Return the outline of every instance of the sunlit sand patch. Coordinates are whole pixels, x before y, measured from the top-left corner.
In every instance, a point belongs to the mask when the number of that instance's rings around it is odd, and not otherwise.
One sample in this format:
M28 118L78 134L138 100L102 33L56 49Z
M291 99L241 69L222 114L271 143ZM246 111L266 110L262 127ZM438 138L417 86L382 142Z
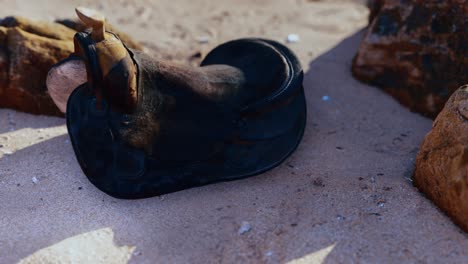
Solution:
M336 245L337 244L332 244L332 245L317 251L296 259L290 261L286 264L320 264L324 262L326 258L332 251Z
M6 155L11 155L20 150L53 138L61 136L67 134L67 129L65 125L60 126L43 128L36 129L30 128L24 128L4 133L0 133L0 158Z
M113 243L114 233L110 227L101 229L77 235L66 239L46 248L39 250L27 257L19 261L18 264L41 263L106 263L115 264L128 263L135 248L134 246L118 246Z

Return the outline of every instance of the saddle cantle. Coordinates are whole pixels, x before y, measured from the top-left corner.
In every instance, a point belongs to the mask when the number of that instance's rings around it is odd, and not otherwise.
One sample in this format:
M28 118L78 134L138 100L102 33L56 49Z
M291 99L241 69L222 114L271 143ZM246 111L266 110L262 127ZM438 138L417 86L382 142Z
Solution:
M298 60L290 50L278 42L261 39L241 39L228 42L217 47L208 54L199 67L182 66L156 60L141 52L128 49L116 36L100 27L98 17L82 18L84 12L77 11L85 23L91 24L93 30L75 34L75 52L69 60L79 58L85 62L88 82L77 87L68 99L66 113L67 127L76 156L82 169L91 182L101 190L112 196L120 198L140 198L159 195L206 184L243 178L264 172L277 166L295 150L302 137L306 121L306 104L302 85L303 73Z

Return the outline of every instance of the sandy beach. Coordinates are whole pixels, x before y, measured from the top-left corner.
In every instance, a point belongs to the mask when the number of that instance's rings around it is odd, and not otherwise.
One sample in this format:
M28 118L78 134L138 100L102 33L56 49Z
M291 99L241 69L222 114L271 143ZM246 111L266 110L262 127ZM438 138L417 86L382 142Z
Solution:
M285 43L289 34L298 34L299 42L287 44L300 58L305 73L304 86L307 98L308 120L304 138L297 151L280 166L264 174L243 180L206 186L143 200L119 200L102 193L87 180L76 161L63 118L30 115L9 109L0 109L0 244L0 263L95 263L468 263L468 236L416 189L411 182L415 158L419 145L431 127L431 120L409 111L379 89L361 83L352 78L350 66L367 24L368 12L362 1L251 0L93 1L76 1L66 0L14 1L0 0L0 17L17 15L43 20L74 17L74 6L86 6L94 8L105 14L111 23L143 44L147 52L158 58L196 65L208 51L225 41L243 37L260 37L273 39Z

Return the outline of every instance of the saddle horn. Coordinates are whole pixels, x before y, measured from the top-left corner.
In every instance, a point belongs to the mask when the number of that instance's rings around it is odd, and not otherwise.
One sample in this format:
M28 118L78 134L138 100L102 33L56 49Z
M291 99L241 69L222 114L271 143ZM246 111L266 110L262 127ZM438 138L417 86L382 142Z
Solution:
M106 39L105 32L105 16L93 9L91 9L83 7L76 7L75 11L80 20L87 26L91 28L92 28L92 37L95 42L99 42L104 40Z

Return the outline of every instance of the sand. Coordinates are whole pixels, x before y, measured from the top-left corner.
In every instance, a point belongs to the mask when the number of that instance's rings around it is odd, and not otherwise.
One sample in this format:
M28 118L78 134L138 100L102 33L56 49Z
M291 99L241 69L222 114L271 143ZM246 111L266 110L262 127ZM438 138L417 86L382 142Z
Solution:
M73 6L83 5L95 8L106 14L111 22L145 44L147 51L156 57L193 64L200 60L195 54L204 54L218 44L230 39L252 36L269 38L284 42L289 34L298 34L300 42L287 45L299 55L306 73L304 84L308 107L308 121L304 138L297 151L285 162L274 170L249 179L206 186L148 199L127 201L111 198L95 188L82 173L76 160L66 131L64 119L26 114L7 109L0 110L0 263L72 262L83 263L237 263L468 263L468 236L456 226L412 185L411 178L418 146L431 127L431 120L410 112L380 90L360 83L352 78L350 71L352 57L355 53L367 22L367 9L358 1L244 0L192 1L188 0L154 1L20 1L0 0L0 16L17 15L49 20L60 17L73 17Z

